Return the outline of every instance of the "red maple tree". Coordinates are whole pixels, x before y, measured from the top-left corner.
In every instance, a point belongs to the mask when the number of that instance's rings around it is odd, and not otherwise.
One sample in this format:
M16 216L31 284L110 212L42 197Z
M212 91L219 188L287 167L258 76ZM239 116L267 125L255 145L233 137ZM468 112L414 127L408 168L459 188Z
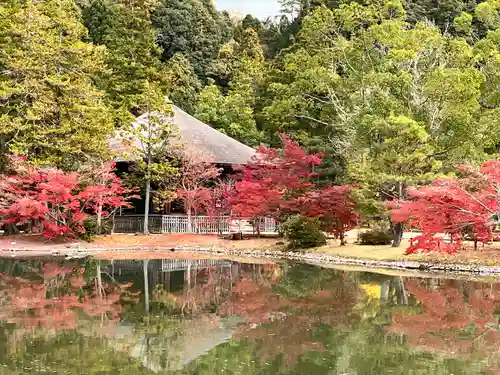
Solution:
M236 216L255 219L264 216L270 216L279 217L281 212L285 211L292 204L293 200L313 186L311 179L314 175L313 167L322 164L322 154L308 154L298 143L293 141L286 135L280 135L284 149L259 147L255 156L247 165L234 168L241 172L235 185L235 193L230 199L233 212Z
M409 225L420 229L422 234L414 238L406 253L410 254L420 251L426 252L435 251L453 253L461 248L464 239L468 234L476 241L487 243L493 239L492 228L495 216L500 210L500 162L492 161L483 164L479 171L475 171L471 166L458 166L462 176L456 179L438 179L428 186L408 190L409 199L397 201L393 205L392 216L394 222L403 222L408 221ZM444 240L447 234L449 237L449 241Z
M262 146L258 149L255 157L245 166L236 168L241 171L234 189L234 193L229 199L234 217L257 220L263 217L273 217L279 220L296 213L309 217L316 217L320 219L324 230L333 233L343 242L345 231L349 230L356 224L357 218L354 209L355 204L350 195L351 186L336 186L320 189L314 185L314 167L322 164L322 154L309 154L296 142L286 135L280 135L284 149L269 148Z
M83 222L92 214L98 214L99 220L108 217L120 207L129 207L127 195L131 192L124 188L120 180L114 173L114 164L108 163L95 170L94 175L99 175L99 181L75 172L69 173L53 168L40 168L29 165L24 161L16 161L16 174L9 176L0 176L0 189L4 194L5 201L0 209L0 214L3 218L0 225L15 224L35 223L42 228L44 236L51 238L62 236L67 237L75 237L76 232L84 232Z
M358 223L358 216L355 211L355 203L351 196L351 186L346 185L344 186L332 186L322 189L310 191L298 199L296 205L300 214L307 217L315 217L319 218L323 225L324 230L334 234L336 238L340 240L341 244L345 244L345 233L355 228Z

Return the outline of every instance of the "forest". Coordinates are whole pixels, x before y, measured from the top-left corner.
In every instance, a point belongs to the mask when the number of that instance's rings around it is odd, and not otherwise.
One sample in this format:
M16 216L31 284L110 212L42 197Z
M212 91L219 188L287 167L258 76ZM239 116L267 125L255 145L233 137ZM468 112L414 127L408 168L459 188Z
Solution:
M384 0L349 1L323 0L281 0L282 16L261 21L250 14L241 19L217 10L212 0L2 0L0 10L0 173L8 173L10 155L22 155L33 163L72 172L90 160L110 160L110 152L107 140L117 130L129 126L135 118L159 106L165 95L191 115L247 145L278 147L284 133L310 153L321 152L323 163L315 169L315 183L320 187L349 184L355 186L357 209L369 218L381 212L381 201L403 198L408 187L425 184L439 177L456 173L456 164L478 165L495 157L500 145L500 1L445 0L441 2Z

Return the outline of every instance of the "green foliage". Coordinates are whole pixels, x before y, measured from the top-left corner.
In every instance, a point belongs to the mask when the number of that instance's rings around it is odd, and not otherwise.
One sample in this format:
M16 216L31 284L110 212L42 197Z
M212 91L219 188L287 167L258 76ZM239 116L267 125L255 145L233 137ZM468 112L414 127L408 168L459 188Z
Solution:
M153 17L153 24L158 33L158 42L163 51L163 60L168 61L177 53L182 53L190 62L199 78L204 78L208 67L216 55L221 45L229 40L232 32L230 18L215 9L213 2L201 0L161 0L158 5Z
M304 217L297 215L289 218L282 226L282 231L290 249L294 250L307 249L322 246L326 244L326 237L323 232L319 229L320 225L318 221L314 219Z
M102 219L101 228L98 227L97 218L96 216L91 216L83 222L83 226L85 230L83 233L79 232L76 233L78 238L82 240L87 242L91 242L99 235L108 235L112 233L112 218L103 220Z
M127 128L122 129L121 133L124 143L131 143L136 145L130 156L135 161L133 167L133 175L129 176L129 184L132 186L144 186L152 183L159 184L164 190L169 183L177 174L178 170L172 157L177 147L176 140L178 137L178 130L166 119L171 113L171 107L163 95L161 89L153 83L146 82L143 92L144 92L140 110L146 116L141 120L136 121Z
M383 0L363 1L312 0L282 0L282 18L262 20L250 15L239 21L218 10L209 0L52 0L33 2L6 0L0 5L0 169L5 169L7 155L16 152L38 163L76 170L83 159L109 157L106 140L116 127L127 131L135 118L148 112L169 113L163 99L166 94L174 103L220 131L248 145L277 145L277 132L287 133L308 150L324 152L324 165L316 170L318 185L357 183L358 205L365 214L385 213L380 201L404 195L407 187L422 184L449 172L456 163L479 163L500 150L500 6L499 0L475 1L470 0L416 1ZM174 130L159 122L153 128L132 130L134 136L145 145L138 153L135 168L142 187L145 179L160 186L157 196L172 197L170 185L177 172L165 139L175 137Z
M1 153L15 153L28 156L34 163L55 165L68 169L75 168L75 163L89 156L105 156L107 149L106 139L112 129L108 110L104 104L102 94L94 85L94 79L104 71L104 49L82 41L86 36L86 30L79 20L79 15L72 0L33 2L22 2L10 0L2 3L0 10L0 148Z
M406 186L422 183L448 170L457 163L482 161L486 156L484 149L498 144L500 125L498 92L490 82L498 83L498 50L490 40L496 32L490 31L487 37L473 44L462 37L443 34L439 28L428 23L412 21L405 13L401 3L394 1L376 1L368 3L349 2L333 8L313 7L302 20L296 43L275 60L261 103L262 110L259 114L264 130L270 135L278 131L290 133L303 144L326 144L331 168L320 173L324 179L336 181L334 174L341 176L347 171L350 180L359 184L364 206L373 206L381 197L404 191ZM463 16L455 22L467 34L470 17ZM492 16L487 23L492 27Z
M221 60L216 69L228 78L223 77L222 80L228 79L228 86L226 95L213 81L204 88L200 95L200 99L195 112L196 117L228 135L250 146L257 146L260 142L261 136L257 128L255 113L256 100L263 77L265 69L263 52L256 33L253 29L247 29L240 43L225 46L220 55L226 57L226 65L221 67Z
M446 30L453 22L454 18L458 16L461 12L468 11L474 8L475 2L466 0L446 0L437 2L430 0L410 0L405 2L405 8L408 14L408 20L413 23L416 23L426 19L433 22L442 30Z
M83 9L83 18L93 42L107 47L106 62L108 69L97 77L98 86L106 92L106 101L113 110L115 124L120 127L127 126L134 120L135 116L142 114L141 108L148 99L144 89L146 82L154 82L165 93L166 85L159 58L161 51L156 44L157 34L151 25L151 14L155 8L155 3L151 1L134 0L130 1L92 0L88 6Z
M359 238L359 243L362 245L388 245L392 243L393 236L391 232L378 229L374 229L360 233Z
M169 98L179 107L188 113L193 114L195 109L195 105L198 99L199 93L201 89L201 83L194 71L188 59L180 53L173 56L168 62L165 69L165 74L164 78Z

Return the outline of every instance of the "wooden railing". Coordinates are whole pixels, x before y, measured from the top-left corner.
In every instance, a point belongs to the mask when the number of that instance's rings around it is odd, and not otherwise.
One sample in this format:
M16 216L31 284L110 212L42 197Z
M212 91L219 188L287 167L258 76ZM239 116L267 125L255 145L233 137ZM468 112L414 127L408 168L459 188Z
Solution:
M231 218L228 216L210 217L206 216L192 216L190 226L187 215L151 215L149 218L149 232L154 234L185 233L208 234L225 234L230 232L230 222ZM116 216L114 224L114 233L144 233L144 216L140 215L134 215L130 216ZM264 234L278 233L278 226L275 220L270 218L262 218L259 223L259 233Z

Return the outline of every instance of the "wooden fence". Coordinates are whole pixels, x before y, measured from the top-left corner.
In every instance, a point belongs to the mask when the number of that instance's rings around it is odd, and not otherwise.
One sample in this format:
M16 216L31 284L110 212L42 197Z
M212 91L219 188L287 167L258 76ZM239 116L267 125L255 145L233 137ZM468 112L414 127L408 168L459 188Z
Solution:
M190 230L187 216L183 215L150 215L148 224L150 233L159 234L182 233L211 234L222 234L229 233L230 229L230 216L213 217L201 216L192 216L191 221L191 230ZM140 215L127 216L116 216L114 223L114 233L140 233L144 232L144 216ZM276 220L269 218L262 218L259 223L259 232L262 234L273 234L278 232L278 226Z

